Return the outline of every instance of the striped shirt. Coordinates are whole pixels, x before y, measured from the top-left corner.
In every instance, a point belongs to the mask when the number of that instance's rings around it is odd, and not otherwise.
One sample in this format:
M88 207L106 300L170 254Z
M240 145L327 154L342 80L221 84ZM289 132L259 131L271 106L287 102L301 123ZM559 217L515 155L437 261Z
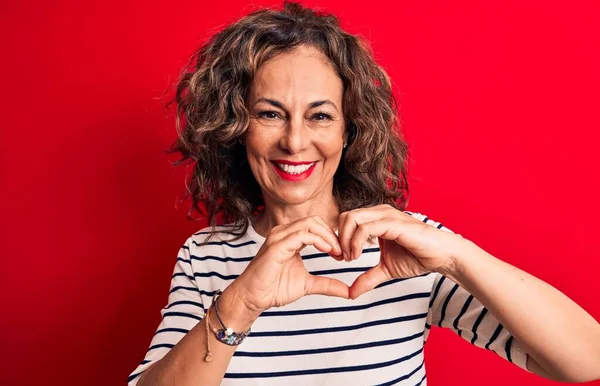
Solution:
M287 386L320 384L335 385L427 385L423 350L431 326L447 327L470 343L488 350L526 370L526 353L519 343L478 300L451 280L437 273L430 273L411 278L389 280L355 300L311 294L285 306L272 308L262 313L252 326L252 332L236 350L225 373L222 385L278 385L284 382ZM222 226L215 227L220 236L206 245L198 246L211 229L205 228L189 237L178 253L167 304L161 311L162 318L144 359L129 376L128 385L135 385L143 371L160 359L191 329L203 318L216 290L225 288L242 273L265 240L251 225L243 237L235 242L222 241L232 239ZM302 249L301 253L306 269L313 274L334 277L349 285L362 273L379 262L378 244L365 244L362 256L351 262L339 262L311 246ZM448 228L420 213L405 211L410 215L430 225L449 232Z

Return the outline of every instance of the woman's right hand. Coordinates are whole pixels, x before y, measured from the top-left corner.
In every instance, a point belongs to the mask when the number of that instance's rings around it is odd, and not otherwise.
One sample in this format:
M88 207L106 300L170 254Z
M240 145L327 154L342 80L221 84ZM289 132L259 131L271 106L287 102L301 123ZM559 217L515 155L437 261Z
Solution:
M336 235L331 227L318 216L313 216L294 221L290 223L273 227L257 254L252 260L241 275L230 285L238 290L237 296L241 296L248 309L258 314L274 306L282 306L293 302L306 295L317 294L349 298L349 287L344 283L336 279L310 274L305 267L299 252L307 245L313 245L316 249L329 254L337 260L341 259L342 250Z

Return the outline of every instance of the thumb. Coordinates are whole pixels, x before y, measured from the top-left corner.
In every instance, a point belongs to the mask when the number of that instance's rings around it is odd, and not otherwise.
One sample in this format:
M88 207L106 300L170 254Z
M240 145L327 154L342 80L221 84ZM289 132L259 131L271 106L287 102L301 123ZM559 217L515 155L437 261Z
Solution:
M361 295L373 289L378 285L390 279L379 263L378 265L371 268L359 276L357 278L349 289L349 294L351 299L356 299Z
M348 299L349 297L349 287L344 283L336 279L315 275L309 274L307 279L306 286L306 294L317 294L340 297Z

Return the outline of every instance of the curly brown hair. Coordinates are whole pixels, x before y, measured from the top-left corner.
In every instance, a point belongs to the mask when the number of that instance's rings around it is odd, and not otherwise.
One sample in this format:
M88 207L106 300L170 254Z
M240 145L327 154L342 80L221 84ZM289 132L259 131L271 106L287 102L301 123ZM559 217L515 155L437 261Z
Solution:
M389 75L375 62L369 44L360 37L347 33L342 29L336 16L304 7L298 3L285 1L282 10L260 9L240 19L214 35L193 54L177 85L175 97L171 102L176 104L176 125L178 138L168 151L181 153L182 157L174 165L193 164L193 173L187 182L187 197L192 196L193 204L188 213L190 219L194 208L208 217L209 225L232 224L231 234L241 236L247 230L251 216L265 208L260 188L249 167L245 148L242 142L249 124L249 113L245 104L247 93L259 66L279 54L288 52L301 45L314 47L327 57L343 82L343 109L349 141L334 177L334 196L341 211L387 203L401 210L405 210L409 195L406 176L408 147L401 134L396 101L393 95ZM205 203L206 210L199 208L198 203Z

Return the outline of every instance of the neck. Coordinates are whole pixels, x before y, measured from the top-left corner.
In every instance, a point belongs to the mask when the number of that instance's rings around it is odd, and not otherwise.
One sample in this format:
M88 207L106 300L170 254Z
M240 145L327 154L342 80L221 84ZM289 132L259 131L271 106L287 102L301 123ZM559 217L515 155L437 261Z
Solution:
M253 225L257 233L265 237L269 234L272 228L277 225L287 224L302 218L313 216L319 216L336 231L338 227L338 219L340 211L332 194L328 198L324 199L309 201L295 205L291 205L286 203L266 202L265 207L253 220Z

